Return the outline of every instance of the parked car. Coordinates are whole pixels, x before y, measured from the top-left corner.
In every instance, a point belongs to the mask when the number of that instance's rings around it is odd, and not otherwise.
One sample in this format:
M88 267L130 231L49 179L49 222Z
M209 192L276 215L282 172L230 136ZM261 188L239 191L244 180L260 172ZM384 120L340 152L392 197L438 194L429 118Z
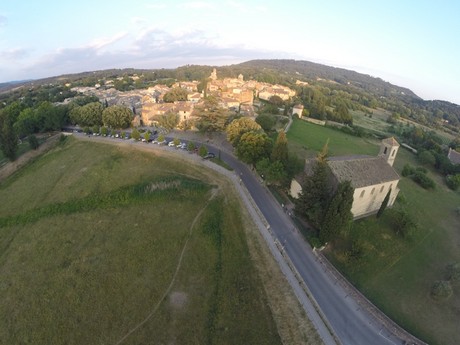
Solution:
M168 144L169 147L174 147L175 146L174 141L170 141Z
M202 158L206 159L215 158L215 154L211 152L207 152L209 153L207 154Z

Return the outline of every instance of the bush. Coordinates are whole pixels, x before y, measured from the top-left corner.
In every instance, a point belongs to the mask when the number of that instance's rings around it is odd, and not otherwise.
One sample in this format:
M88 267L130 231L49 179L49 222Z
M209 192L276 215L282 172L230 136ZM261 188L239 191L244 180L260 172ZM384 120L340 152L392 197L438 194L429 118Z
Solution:
M417 167L416 170L417 171L421 172L425 174L427 173L427 169L423 167Z
M62 144L67 140L67 136L63 134L61 134L59 138L59 143Z
M415 171L415 173L411 175L412 180L418 184L425 189L433 189L435 186L435 182L429 177L424 173L420 171Z
M458 190L458 189L460 185L460 174L455 174L457 175L450 175L446 177L446 183L449 188L455 191Z
M29 135L28 137L28 141L30 148L34 150L38 149L39 145L39 143L37 137L34 135Z
M392 227L396 234L404 238L410 238L417 229L417 224L407 212L403 209L389 209L390 220Z
M458 263L452 264L447 267L447 279L452 282L459 282L460 280L460 262Z
M403 177L406 177L411 175L415 172L415 168L413 167L409 164L405 164L401 173Z
M206 156L208 152L207 148L203 145L202 144L199 148L199 151L198 152L201 157L202 157Z
M421 151L418 155L418 157L417 157L420 163L425 165L434 166L436 162L436 159L434 155L429 151L424 150L426 151Z
M451 285L449 281L436 281L433 285L431 289L431 296L435 299L437 300L446 299L452 295L452 289Z

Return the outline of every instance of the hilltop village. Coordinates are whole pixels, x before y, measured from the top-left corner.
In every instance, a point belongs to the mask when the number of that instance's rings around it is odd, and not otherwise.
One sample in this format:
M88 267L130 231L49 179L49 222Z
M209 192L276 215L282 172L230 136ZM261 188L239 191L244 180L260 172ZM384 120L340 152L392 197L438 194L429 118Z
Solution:
M154 125L158 116L169 114L179 114L179 125L185 121L193 120L197 117L194 113L195 107L203 105L206 96L213 96L221 108L236 112L248 116L255 116L259 100L267 101L274 96L278 96L281 100L286 101L295 96L295 91L285 86L259 82L252 80L245 81L244 76L240 74L237 78L230 78L218 79L216 68L211 73L204 88L199 92L201 81L179 81L170 86L160 84L144 89L122 92L114 89L112 80L107 80L104 85L97 84L93 87L75 87L71 90L87 95L93 95L109 105L121 105L131 108L138 115L134 125ZM186 100L169 102L165 101L164 96L178 88L186 91Z

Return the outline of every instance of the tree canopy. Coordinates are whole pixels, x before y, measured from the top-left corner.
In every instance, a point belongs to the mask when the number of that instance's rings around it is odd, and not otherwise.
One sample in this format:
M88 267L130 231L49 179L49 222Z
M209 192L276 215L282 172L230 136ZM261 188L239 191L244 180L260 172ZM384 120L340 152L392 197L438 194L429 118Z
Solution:
M164 102L168 103L172 103L178 101L187 101L187 97L188 93L187 90L184 89L180 87L175 87L177 88L174 88L170 91L164 94L163 99Z
M102 119L103 105L98 102L92 102L80 107L78 106L73 108L70 112L70 118L72 122L81 126L87 126L102 125Z
M323 244L335 239L340 233L349 229L353 216L351 212L351 208L353 203L353 197L354 189L351 185L350 181L344 181L339 184L337 190L328 205L322 222L320 228L319 237Z
M102 113L102 118L104 125L113 128L126 128L130 126L133 116L132 111L128 108L121 106L113 105L115 106L110 106L104 109Z
M289 158L288 153L288 143L285 132L282 129L278 134L276 141L274 145L273 150L271 154L271 160L274 162L278 161L283 165L281 166L287 167Z
M242 135L238 144L236 151L238 158L246 163L254 165L260 160L264 157L269 156L272 148L272 142L270 138L264 133L257 132L251 131L252 132L247 132Z
M232 121L226 128L227 140L235 147L237 147L242 135L248 132L253 132L251 131L257 132L261 131L261 126L250 118L246 117L242 117Z

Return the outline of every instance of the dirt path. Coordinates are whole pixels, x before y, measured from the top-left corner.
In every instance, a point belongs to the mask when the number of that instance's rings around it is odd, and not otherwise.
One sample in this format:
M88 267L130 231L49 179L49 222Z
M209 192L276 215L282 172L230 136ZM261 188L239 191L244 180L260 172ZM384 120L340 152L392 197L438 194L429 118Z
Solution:
M198 213L191 224L189 229L189 233L181 252L179 258L176 268L169 285L160 299L155 305L149 314L139 323L135 326L118 341L114 345L119 345L123 343L130 335L136 331L152 318L162 303L166 298L169 294L175 282L178 273L181 267L183 258L188 244L193 232L195 225L212 200L213 200L218 193L220 188L214 188L210 197L207 202L203 207Z

